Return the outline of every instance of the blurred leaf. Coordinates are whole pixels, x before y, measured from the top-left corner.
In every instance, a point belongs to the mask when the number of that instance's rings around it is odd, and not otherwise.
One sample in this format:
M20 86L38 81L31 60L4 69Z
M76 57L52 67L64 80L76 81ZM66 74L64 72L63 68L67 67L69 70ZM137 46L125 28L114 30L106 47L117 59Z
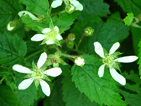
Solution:
M12 36L11 34L7 33L1 34L0 32L0 38L1 36L0 43L0 64L3 66L11 66L21 61L25 55L27 50L26 45L26 43L20 38L16 35Z
M139 47L139 51L138 55L139 59L138 63L139 65L139 75L141 75L141 39L138 46Z
M86 21L93 21L97 19L98 19L98 17L108 16L106 15L110 13L109 9L109 5L103 2L103 0L80 0L80 4L81 2L83 6L83 10L81 14L79 15L78 20L84 21L88 20Z
M0 88L0 106L19 106L17 99L18 101L18 99L17 95L13 93L11 89L7 86L3 85L1 85Z
M71 74L73 75L72 80L73 81L74 81L76 86L80 91L81 93L85 92L83 93L92 101L96 100L95 101L95 102L101 104L99 105L103 105L104 104L109 106L114 105L125 106L124 102L121 100L121 96L118 94L119 92L116 86L115 87L115 82L108 71L105 68L104 75L101 79L98 75L98 69L100 65L100 61L96 58L94 56L88 55L84 55L84 57L86 61L85 65L82 67L81 67L74 65L71 70Z
M127 82L125 86L121 87L120 91L123 96L124 96L126 105L133 106L139 106L140 105L141 97L140 99L141 95L141 90L140 85L141 85L139 76L138 75L133 72L135 71L130 71L130 74L129 74L125 72L124 75L127 80Z
M124 19L125 25L130 26L134 18L134 14L132 13L127 13L127 15Z
M71 76L69 73L67 77L66 75L62 82L63 84L62 91L63 89L63 99L66 103L66 106L99 106L97 103L93 102L92 103L84 93L80 93L79 91L75 86L75 85L71 80Z
M131 13L131 12L136 16L141 13L141 0L113 0L118 3L118 6L119 4L124 11L125 12Z

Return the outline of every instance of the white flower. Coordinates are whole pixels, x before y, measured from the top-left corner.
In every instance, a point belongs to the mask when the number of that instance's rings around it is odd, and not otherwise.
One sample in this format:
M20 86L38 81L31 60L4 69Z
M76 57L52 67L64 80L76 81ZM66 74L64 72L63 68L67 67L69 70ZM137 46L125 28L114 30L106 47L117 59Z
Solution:
M53 29L47 28L43 29L42 33L44 34L36 34L30 39L33 41L42 41L43 40L42 44L46 43L47 45L52 44L59 44L59 40L62 40L63 39L61 35L59 33L59 29L56 25Z
M80 57L76 57L78 58L75 58L75 64L79 66L83 66L85 63L85 62L84 58Z
M81 4L76 0L66 0L66 3L68 1L75 6L75 10L79 10L82 11L83 9L83 5ZM61 5L62 5L63 0L54 0L51 5L52 8L55 8Z
M27 75L28 79L23 80L19 85L18 88L19 90L23 90L28 88L32 83L34 80L36 87L37 87L39 83L40 83L43 93L47 96L49 96L51 91L50 92L50 88L49 85L42 79L46 79L48 80L50 79L46 76L50 76L54 77L59 76L62 72L63 71L59 68L52 68L45 71L41 68L47 59L47 55L44 51L44 53L42 53L37 63L37 67L34 63L33 67L33 71L30 70L30 69L23 66L17 64L13 66L13 70L17 71L17 72L29 74Z
M27 14L34 20L36 21L40 19L38 18L31 13L27 11L21 11L17 14L21 17L21 16L25 16Z
M103 77L104 73L104 71L105 65L109 67L110 73L111 75L114 79L115 80L121 84L124 85L126 84L126 82L125 78L118 73L115 69L116 67L118 70L118 62L127 63L133 62L139 58L136 56L127 56L119 58L117 58L117 54L118 55L115 51L119 48L120 45L119 42L114 43L109 52L106 56L104 53L104 51L100 43L98 42L96 42L94 43L95 51L102 59L102 61L104 64L99 67L98 73L99 77Z

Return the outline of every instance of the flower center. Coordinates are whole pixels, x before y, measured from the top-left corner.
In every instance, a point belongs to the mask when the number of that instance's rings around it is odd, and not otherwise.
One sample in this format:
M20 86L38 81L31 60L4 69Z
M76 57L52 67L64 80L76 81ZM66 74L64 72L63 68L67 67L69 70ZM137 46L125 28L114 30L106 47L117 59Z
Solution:
M54 29L53 29L48 33L46 38L49 39L53 39L51 40L56 39L57 35L57 31Z
M111 55L107 55L107 56L104 57L106 58L103 58L102 62L107 66L110 68L114 67L116 63L115 60L114 62L115 57Z

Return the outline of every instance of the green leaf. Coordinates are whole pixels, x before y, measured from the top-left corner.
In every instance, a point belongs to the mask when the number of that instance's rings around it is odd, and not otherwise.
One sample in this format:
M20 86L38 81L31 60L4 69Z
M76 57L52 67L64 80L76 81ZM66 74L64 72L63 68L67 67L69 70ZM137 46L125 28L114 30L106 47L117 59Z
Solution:
M89 21L93 21L97 19L99 17L108 16L106 15L110 13L109 9L109 5L103 2L103 0L80 0L80 4L81 2L83 6L83 10L80 15L79 14L78 20L87 21L85 20Z
M75 85L71 80L71 76L69 73L67 77L66 75L62 82L63 84L62 91L63 89L63 100L66 102L66 106L99 106L97 103L93 102L92 103L84 93L80 93L80 92L75 86Z
M0 88L0 106L19 106L17 99L18 101L18 99L17 95L13 93L11 89L7 86L3 85L1 85Z
M55 16L52 18L54 26L58 26L60 31L61 29L62 31L61 32L68 30L73 23L74 21L80 13L81 12L75 12L71 14L65 13L61 13L59 14L59 18L56 16Z
M22 4L26 5L26 10L30 11L30 12L38 14L47 16L47 12L49 8L49 5L48 0L19 0Z
M101 79L98 75L98 69L100 66L101 65L99 60L93 56L89 55L84 55L84 57L86 61L85 65L82 67L81 67L74 65L71 70L71 74L73 75L72 80L73 82L74 80L76 87L80 90L81 94L83 91L87 97L92 101L96 100L95 101L95 102L100 104L100 105L104 104L109 106L114 105L125 106L124 102L121 100L121 96L118 94L119 92L116 86L115 87L115 82L108 71L105 68L104 75Z
M141 97L140 99L141 95L141 90L140 85L141 85L139 76L138 75L133 72L135 71L130 71L130 74L129 74L125 72L124 75L127 80L127 82L125 86L121 87L119 88L121 88L120 91L123 96L124 96L126 105L133 106L139 106L140 105Z
M23 9L23 7L18 1L18 0L15 1L11 0L0 0L0 32L3 33L1 32L7 31L7 26L8 22L18 19L18 12Z
M127 13L127 15L124 19L125 25L130 26L134 18L134 14L132 13Z
M120 42L124 40L129 34L129 29L128 27L124 25L124 23L120 21L115 19L116 20L112 19L108 19L106 23L101 22L95 23L89 23L85 22L85 23L81 21L76 22L72 30L70 31L76 35L76 43L77 43L84 32L84 28L88 27L89 26L90 26L95 30L93 35L89 37L86 37L86 35L80 45L79 49L85 52L85 53L94 54L94 47L93 43L97 41L101 43L103 47L107 50L109 50L114 43L116 42Z
M141 75L141 39L138 46L139 47L139 51L138 55L139 59L138 63L139 65L139 75Z
M141 13L141 0L113 0L118 3L118 6L119 4L124 11L125 12L131 13L131 12L136 16Z
M0 38L1 36L0 43L0 64L3 66L10 66L15 64L16 63L20 62L23 58L25 55L27 50L26 45L26 43L20 38L16 35L12 36L11 34L7 33L1 34L0 32Z

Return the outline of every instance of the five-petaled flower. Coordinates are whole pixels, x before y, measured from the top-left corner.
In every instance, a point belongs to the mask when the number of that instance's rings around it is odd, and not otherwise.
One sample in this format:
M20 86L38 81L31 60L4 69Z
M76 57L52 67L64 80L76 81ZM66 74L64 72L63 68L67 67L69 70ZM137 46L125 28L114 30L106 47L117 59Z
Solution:
M62 40L63 39L61 35L59 33L59 29L56 25L54 28L47 28L43 29L42 33L44 34L36 34L30 39L33 41L42 41L43 40L42 44L46 44L45 43L48 45L51 44L55 44L60 45L59 40Z
M32 83L34 81L37 88L39 84L40 83L43 93L47 96L49 96L51 91L50 92L50 88L49 85L42 79L45 79L49 81L51 80L47 77L50 76L55 77L60 75L62 72L61 68L57 67L58 68L52 68L44 71L44 69L42 67L46 61L47 59L47 55L44 51L44 53L42 53L37 63L37 67L33 62L33 70L31 71L30 69L23 66L17 64L13 66L13 70L14 70L21 73L26 73L29 75L25 76L29 78L24 80L19 84L18 88L19 90L23 90L28 88Z
M83 5L81 4L76 0L64 0L65 4L68 5L69 5L68 2L69 2L74 5L75 9L75 10L79 10L82 11L83 9ZM51 5L52 8L55 8L61 5L62 5L63 0L54 0Z
M115 52L119 47L120 46L119 42L114 43L110 50L109 49L109 53L105 53L100 43L98 42L96 42L94 43L95 51L102 59L102 61L104 64L99 67L98 72L99 77L103 77L104 73L104 71L105 65L109 67L110 73L111 75L114 79L115 80L121 84L124 85L126 84L126 79L118 73L115 69L119 69L118 64L118 62L127 63L133 62L139 58L136 56L127 56L119 58L117 58L117 55L119 55L119 52Z
M85 63L85 61L83 57L76 57L75 60L75 64L82 67Z

